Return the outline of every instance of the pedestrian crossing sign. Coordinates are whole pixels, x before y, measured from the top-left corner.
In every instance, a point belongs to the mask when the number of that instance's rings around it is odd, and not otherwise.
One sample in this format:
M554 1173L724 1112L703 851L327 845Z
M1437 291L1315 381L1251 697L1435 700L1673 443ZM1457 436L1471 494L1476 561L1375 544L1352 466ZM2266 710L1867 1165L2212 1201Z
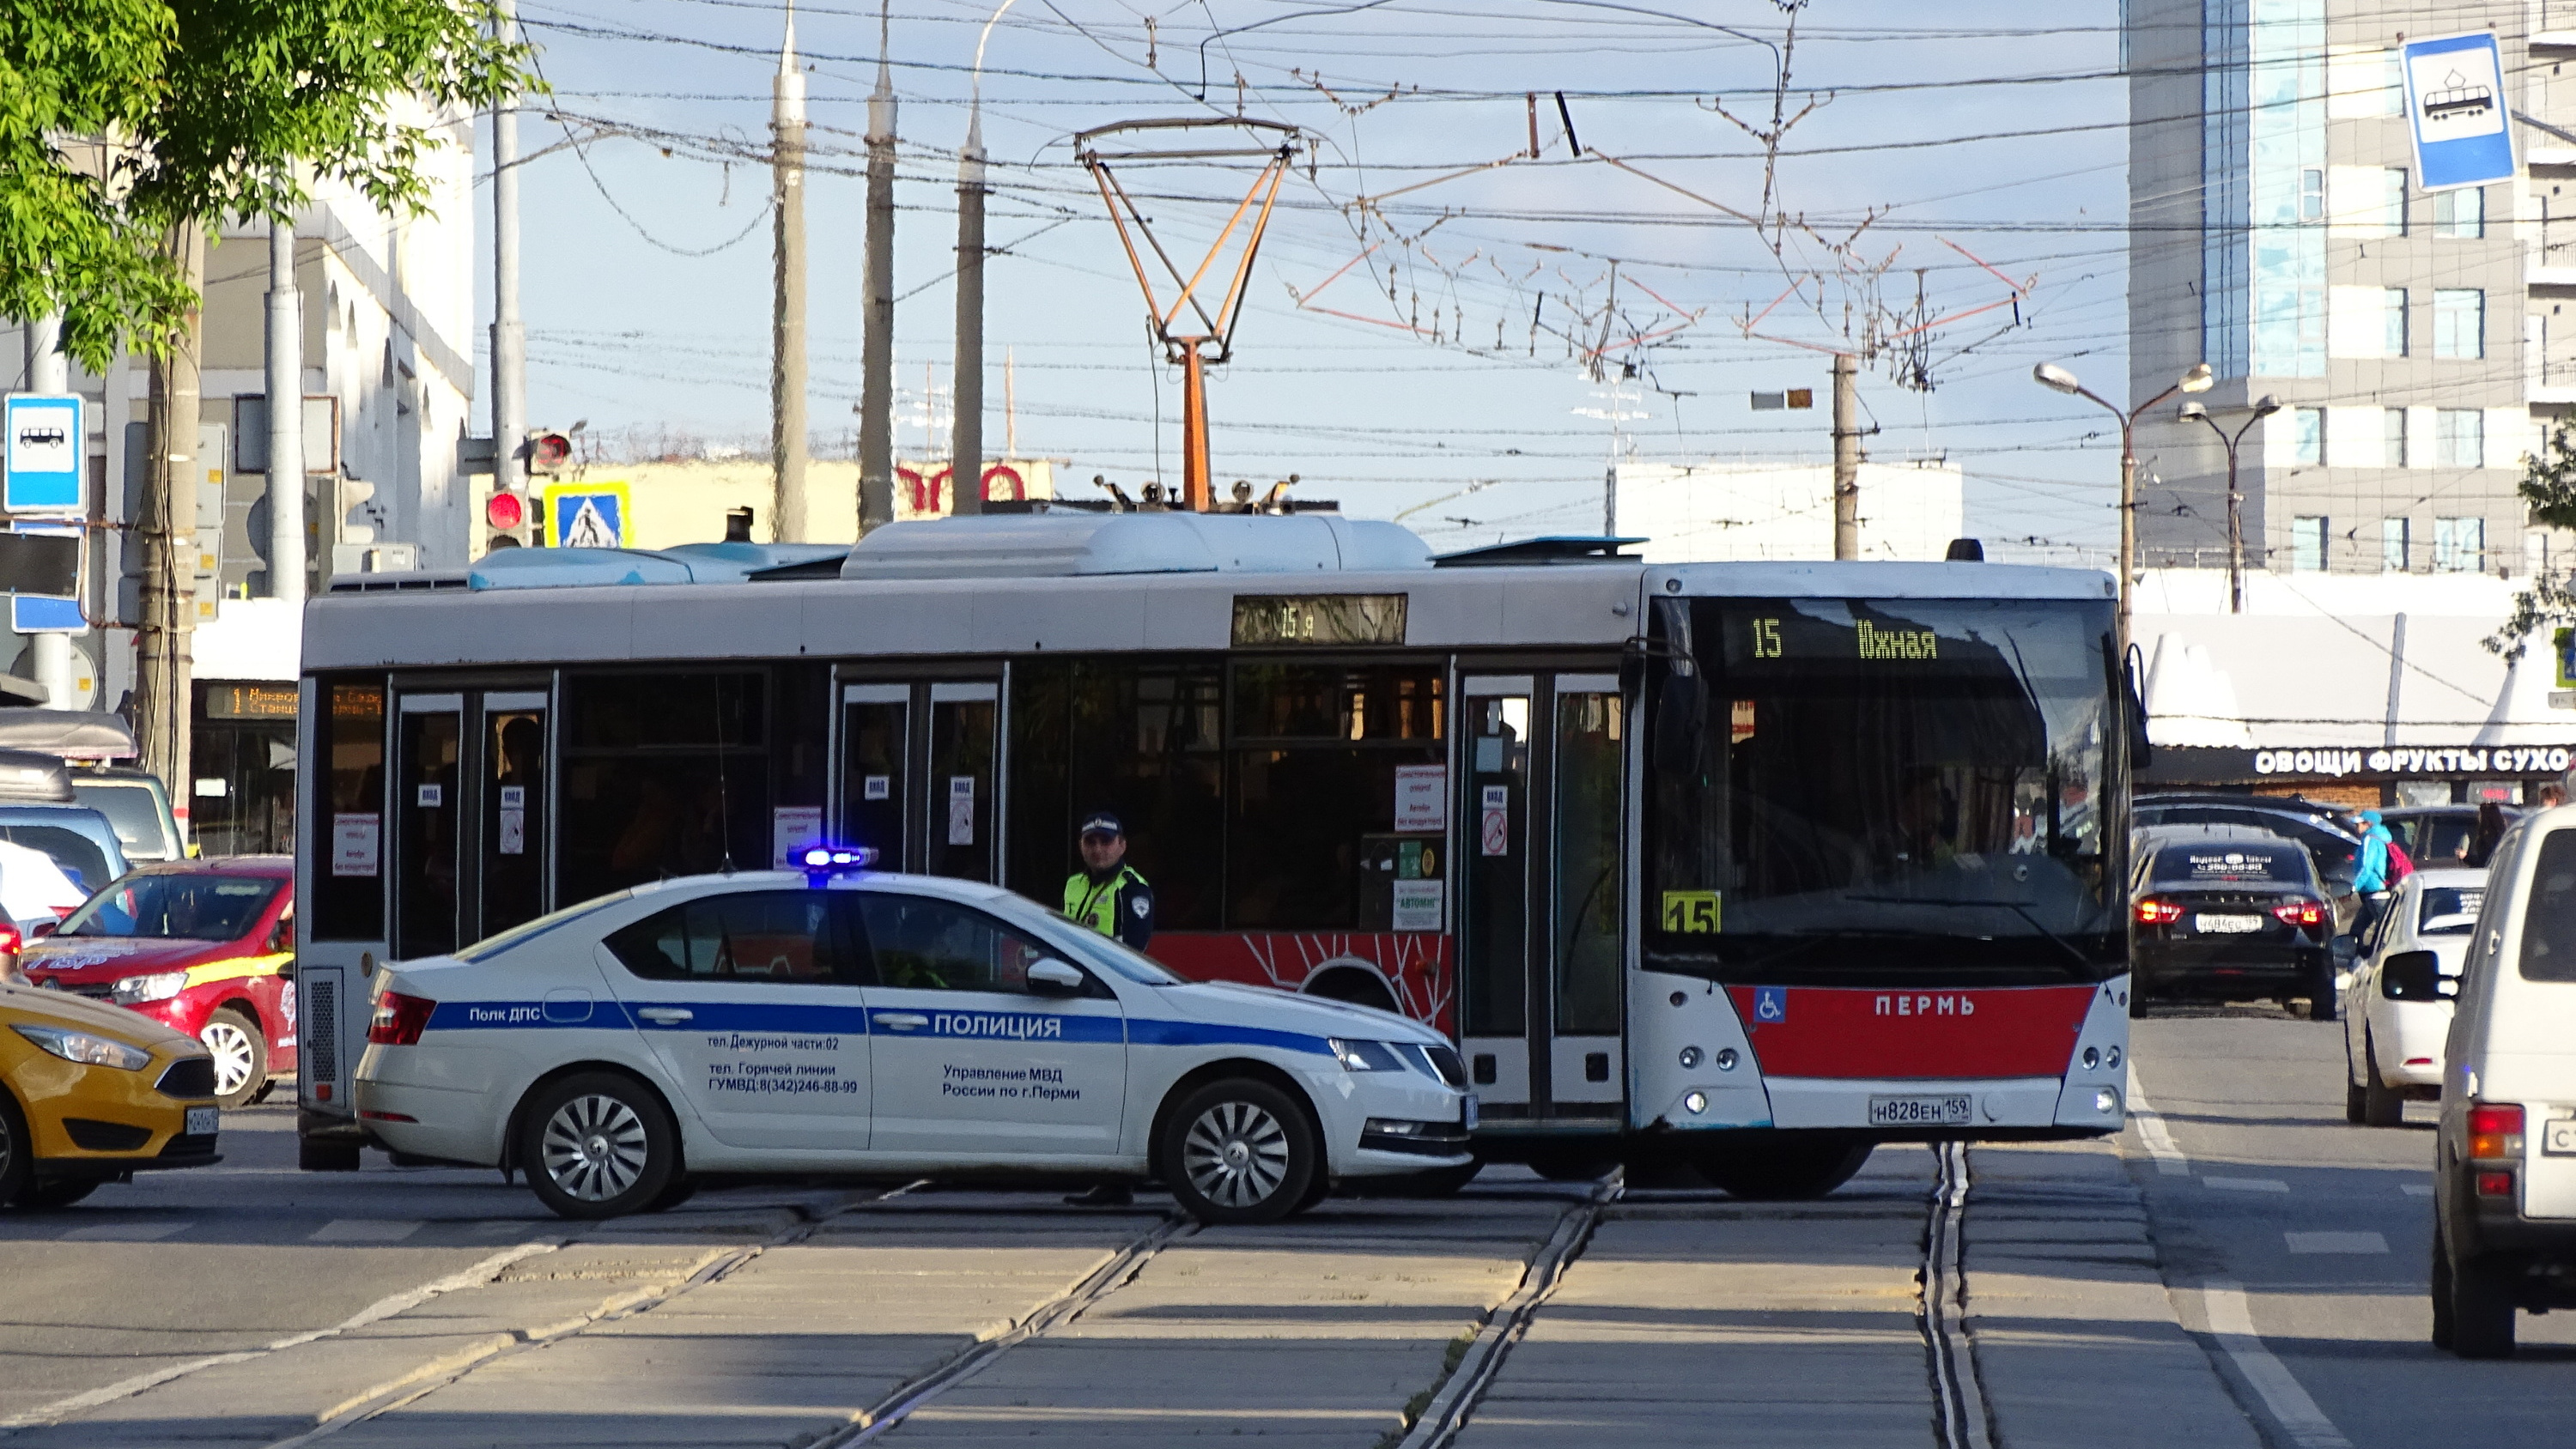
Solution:
M548 484L542 492L546 509L546 543L553 547L588 548L621 548L629 546L631 521L629 486L623 482L577 482Z

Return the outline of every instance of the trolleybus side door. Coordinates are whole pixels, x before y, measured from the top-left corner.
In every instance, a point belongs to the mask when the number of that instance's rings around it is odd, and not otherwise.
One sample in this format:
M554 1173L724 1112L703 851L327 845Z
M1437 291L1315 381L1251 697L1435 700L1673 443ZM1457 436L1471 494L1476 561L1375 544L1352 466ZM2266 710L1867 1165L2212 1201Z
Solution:
M1619 862L1627 715L1615 674L1535 672L1463 677L1461 895L1459 921L1461 1034L1473 1084L1489 1120L1614 1118L1625 1095L1620 1039L1626 886Z
M396 960L443 954L542 915L548 907L546 822L547 694L543 689L457 689L398 691L395 727L390 876L394 920L389 945Z
M848 682L841 685L839 831L843 840L879 850L878 868L993 882L999 871L1001 686L990 678Z

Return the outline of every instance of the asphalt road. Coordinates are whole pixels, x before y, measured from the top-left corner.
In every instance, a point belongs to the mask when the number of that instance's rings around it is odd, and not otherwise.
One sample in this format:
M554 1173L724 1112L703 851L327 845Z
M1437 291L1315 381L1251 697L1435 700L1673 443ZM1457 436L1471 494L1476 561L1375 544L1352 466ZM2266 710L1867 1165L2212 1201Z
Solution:
M2409 1104L2405 1127L2376 1129L2345 1124L2340 1026L2294 1020L2269 1007L2168 1013L2137 1022L2133 1042L2139 1083L2188 1163L2183 1173L2136 1161L2132 1175L2145 1185L2161 1267L2189 1328L2206 1331L2209 1286L2239 1283L2255 1335L2317 1415L2301 1425L2296 1396L2220 1342L2209 1343L2241 1400L2273 1423L2277 1441L2321 1449L2418 1449L2427 1444L2558 1447L2576 1442L2576 1315L2521 1316L2516 1359L2472 1364L2431 1348L2427 1281L2431 1232L2432 1104Z
M228 1115L221 1168L140 1178L61 1212L0 1214L0 1434L36 1445L158 1442L157 1401L185 1416L200 1392L259 1407L205 1442L285 1443L376 1377L397 1374L451 1322L506 1329L531 1346L414 1405L330 1429L359 1442L446 1443L476 1403L530 1403L580 1443L585 1400L550 1400L557 1359L652 1385L655 1357L634 1334L682 1310L584 1329L564 1311L650 1280L755 1345L788 1343L849 1291L886 1294L886 1311L944 1312L953 1298L902 1285L1058 1242L1062 1251L993 1290L994 1309L932 1326L964 1345L1062 1291L1073 1269L1151 1225L1168 1201L1147 1193L1128 1215L1065 1210L1052 1192L917 1194L865 1217L864 1194L787 1184L704 1194L687 1209L581 1240L495 1173L369 1166L347 1176L297 1172L289 1111L273 1106ZM2158 1444L2183 1415L2198 1414L2195 1442L2323 1449L2576 1443L2576 1318L2525 1316L2516 1360L2472 1365L2431 1349L2427 1300L2429 1108L2398 1130L2343 1123L2338 1029L2253 1009L2161 1013L2135 1029L2142 1117L2111 1151L1985 1148L1969 1155L1993 1184L1968 1200L1964 1297L1998 1443ZM1931 1156L1899 1146L1822 1210L1740 1203L1664 1183L1629 1186L1567 1257L1563 1283L1531 1303L1467 1429L1469 1441L1611 1445L1727 1417L1790 1443L1937 1443L1918 1367L1926 1340L1914 1306ZM1317 1443L1382 1444L1453 1366L1584 1191L1497 1168L1453 1201L1335 1201L1282 1230L1216 1230L1167 1244L1148 1269L901 1431L1022 1435L1034 1419L1114 1412L1131 1443L1297 1429ZM671 1443L755 1409L810 1426L825 1395L716 1378L650 1435ZM430 1282L479 1273L512 1249L541 1255L365 1331L366 1373L279 1340L345 1323ZM876 1387L841 1382L842 1416L931 1362L930 1337L882 1340L848 1338L887 1359ZM1214 1331L1262 1347L1253 1377L1157 1372ZM674 1283L716 1246L767 1242L769 1256L704 1290ZM67 1397L111 1390L124 1428L60 1411ZM2080 1387L2090 1371L2158 1404L2134 1413ZM260 1356L140 1391L135 1382L231 1352ZM849 1378L839 1351L815 1347L822 1382ZM53 1427L7 1428L42 1405Z

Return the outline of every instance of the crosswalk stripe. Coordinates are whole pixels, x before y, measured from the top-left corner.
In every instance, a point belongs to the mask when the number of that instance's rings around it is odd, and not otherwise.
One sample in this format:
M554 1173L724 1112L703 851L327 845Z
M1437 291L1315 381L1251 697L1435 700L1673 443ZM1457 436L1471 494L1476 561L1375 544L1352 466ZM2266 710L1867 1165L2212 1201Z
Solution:
M309 1235L307 1241L326 1243L380 1243L402 1241L418 1231L426 1224L420 1220L338 1219L327 1223Z
M192 1220L130 1221L99 1223L73 1229L63 1234L63 1241L139 1242L160 1240L182 1232L193 1225Z

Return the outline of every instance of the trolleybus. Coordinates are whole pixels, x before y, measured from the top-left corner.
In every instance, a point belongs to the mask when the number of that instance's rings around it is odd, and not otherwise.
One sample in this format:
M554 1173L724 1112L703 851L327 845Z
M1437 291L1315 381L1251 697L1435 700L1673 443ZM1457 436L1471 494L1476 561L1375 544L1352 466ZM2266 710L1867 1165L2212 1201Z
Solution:
M1179 973L1368 1003L1434 1024L1460 1044L1483 1157L1575 1173L1616 1158L1676 1153L1734 1190L1796 1196L1832 1188L1881 1140L2098 1136L2122 1125L2127 1038L2126 771L2138 713L2116 646L2112 580L2094 572L1960 562L1646 563L1609 540L1542 540L1438 557L1401 526L1322 515L1031 511L886 526L853 547L706 544L661 551L501 550L460 571L344 578L306 609L297 840L304 1164L351 1167L367 1135L350 1098L380 964L444 953L562 906L663 877L779 865L815 841L869 846L884 869L977 879L1057 901L1086 814L1114 810L1159 904L1150 953Z

